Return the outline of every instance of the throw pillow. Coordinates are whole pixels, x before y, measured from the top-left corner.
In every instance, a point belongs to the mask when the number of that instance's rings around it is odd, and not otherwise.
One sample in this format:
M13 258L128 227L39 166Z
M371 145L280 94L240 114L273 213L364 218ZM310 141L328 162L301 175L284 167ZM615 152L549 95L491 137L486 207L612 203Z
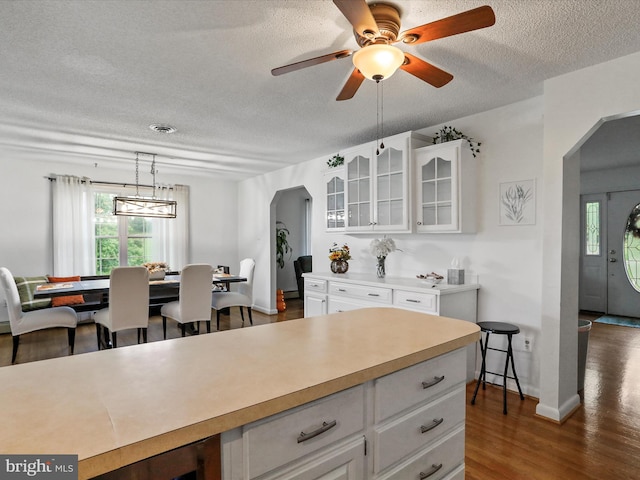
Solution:
M68 296L52 297L51 301L51 305L55 307L58 306L63 306L81 304L85 302L83 295L70 295ZM80 281L80 276L59 277L48 276L48 283L56 283L75 282Z
M14 277L17 287L22 307L22 311L29 311L43 308L47 308L51 306L51 298L44 298L34 299L33 295L38 285L42 285L47 283L47 277L43 276L38 276L36 277Z

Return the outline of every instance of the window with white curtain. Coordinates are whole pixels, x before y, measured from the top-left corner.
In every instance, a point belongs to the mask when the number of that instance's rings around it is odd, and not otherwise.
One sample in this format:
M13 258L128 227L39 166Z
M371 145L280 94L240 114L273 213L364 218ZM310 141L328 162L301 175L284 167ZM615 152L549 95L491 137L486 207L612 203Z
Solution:
M180 270L188 263L189 229L189 187L179 185L157 188L155 197L177 201L177 215L175 219L117 216L113 215L113 196L136 193L127 191L133 187L105 184L67 176L57 176L53 183L54 195L54 274L59 275L108 275L115 266L139 266L146 262L166 262L171 270ZM70 238L80 238L73 246L56 255L55 245L63 244ZM61 212L78 211L82 214L56 215ZM71 236L64 232L75 232ZM83 257L80 262L77 257Z

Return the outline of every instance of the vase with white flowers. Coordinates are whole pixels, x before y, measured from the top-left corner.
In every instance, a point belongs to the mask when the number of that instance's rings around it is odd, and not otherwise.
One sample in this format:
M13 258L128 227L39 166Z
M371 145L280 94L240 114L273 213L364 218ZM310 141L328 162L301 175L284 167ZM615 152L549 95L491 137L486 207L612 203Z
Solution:
M394 251L398 250L393 239L384 236L382 239L374 239L371 241L370 248L371 253L377 258L376 273L378 278L384 278L386 274L385 261L388 254Z

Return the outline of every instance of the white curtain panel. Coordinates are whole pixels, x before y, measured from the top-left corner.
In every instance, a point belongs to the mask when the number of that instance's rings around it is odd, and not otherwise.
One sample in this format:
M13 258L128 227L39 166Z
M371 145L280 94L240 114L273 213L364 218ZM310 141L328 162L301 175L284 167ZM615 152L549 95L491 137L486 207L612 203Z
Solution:
M93 223L94 205L94 198L90 182L74 176L57 175L52 183L53 202L53 274L57 276L88 275L95 275L95 236Z
M177 201L176 218L170 219L153 218L152 229L153 233L152 246L152 258L156 261L166 262L171 270L179 271L189 263L189 187L184 185L173 185L169 187L162 186L156 190L156 198L164 200L172 200Z

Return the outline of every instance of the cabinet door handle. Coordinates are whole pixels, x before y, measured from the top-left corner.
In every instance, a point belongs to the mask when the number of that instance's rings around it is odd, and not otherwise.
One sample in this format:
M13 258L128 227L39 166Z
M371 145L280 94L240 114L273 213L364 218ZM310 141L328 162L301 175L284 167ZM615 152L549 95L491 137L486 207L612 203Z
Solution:
M423 480L431 476L441 469L443 465L442 463L438 465L434 464L433 463L431 469L427 472L419 472L419 480Z
M439 383L445 379L445 375L443 375L439 377L438 376L434 376L433 380L428 382L423 380L422 384L422 388L425 389L432 387Z
M422 225L422 222L417 222L417 225Z
M368 296L377 297L378 297L381 295L373 293L368 293Z
M322 426L315 430L309 433L301 432L297 439L297 443L301 443L317 436L331 429L337 425L337 421L335 420L329 422L323 422Z
M421 433L423 434L428 432L443 423L444 419L445 418L442 418L438 419L433 419L432 423L429 425L422 425L420 428Z
M410 299L406 299L407 302L416 303L421 303L421 301L420 300L412 299L408 298Z

